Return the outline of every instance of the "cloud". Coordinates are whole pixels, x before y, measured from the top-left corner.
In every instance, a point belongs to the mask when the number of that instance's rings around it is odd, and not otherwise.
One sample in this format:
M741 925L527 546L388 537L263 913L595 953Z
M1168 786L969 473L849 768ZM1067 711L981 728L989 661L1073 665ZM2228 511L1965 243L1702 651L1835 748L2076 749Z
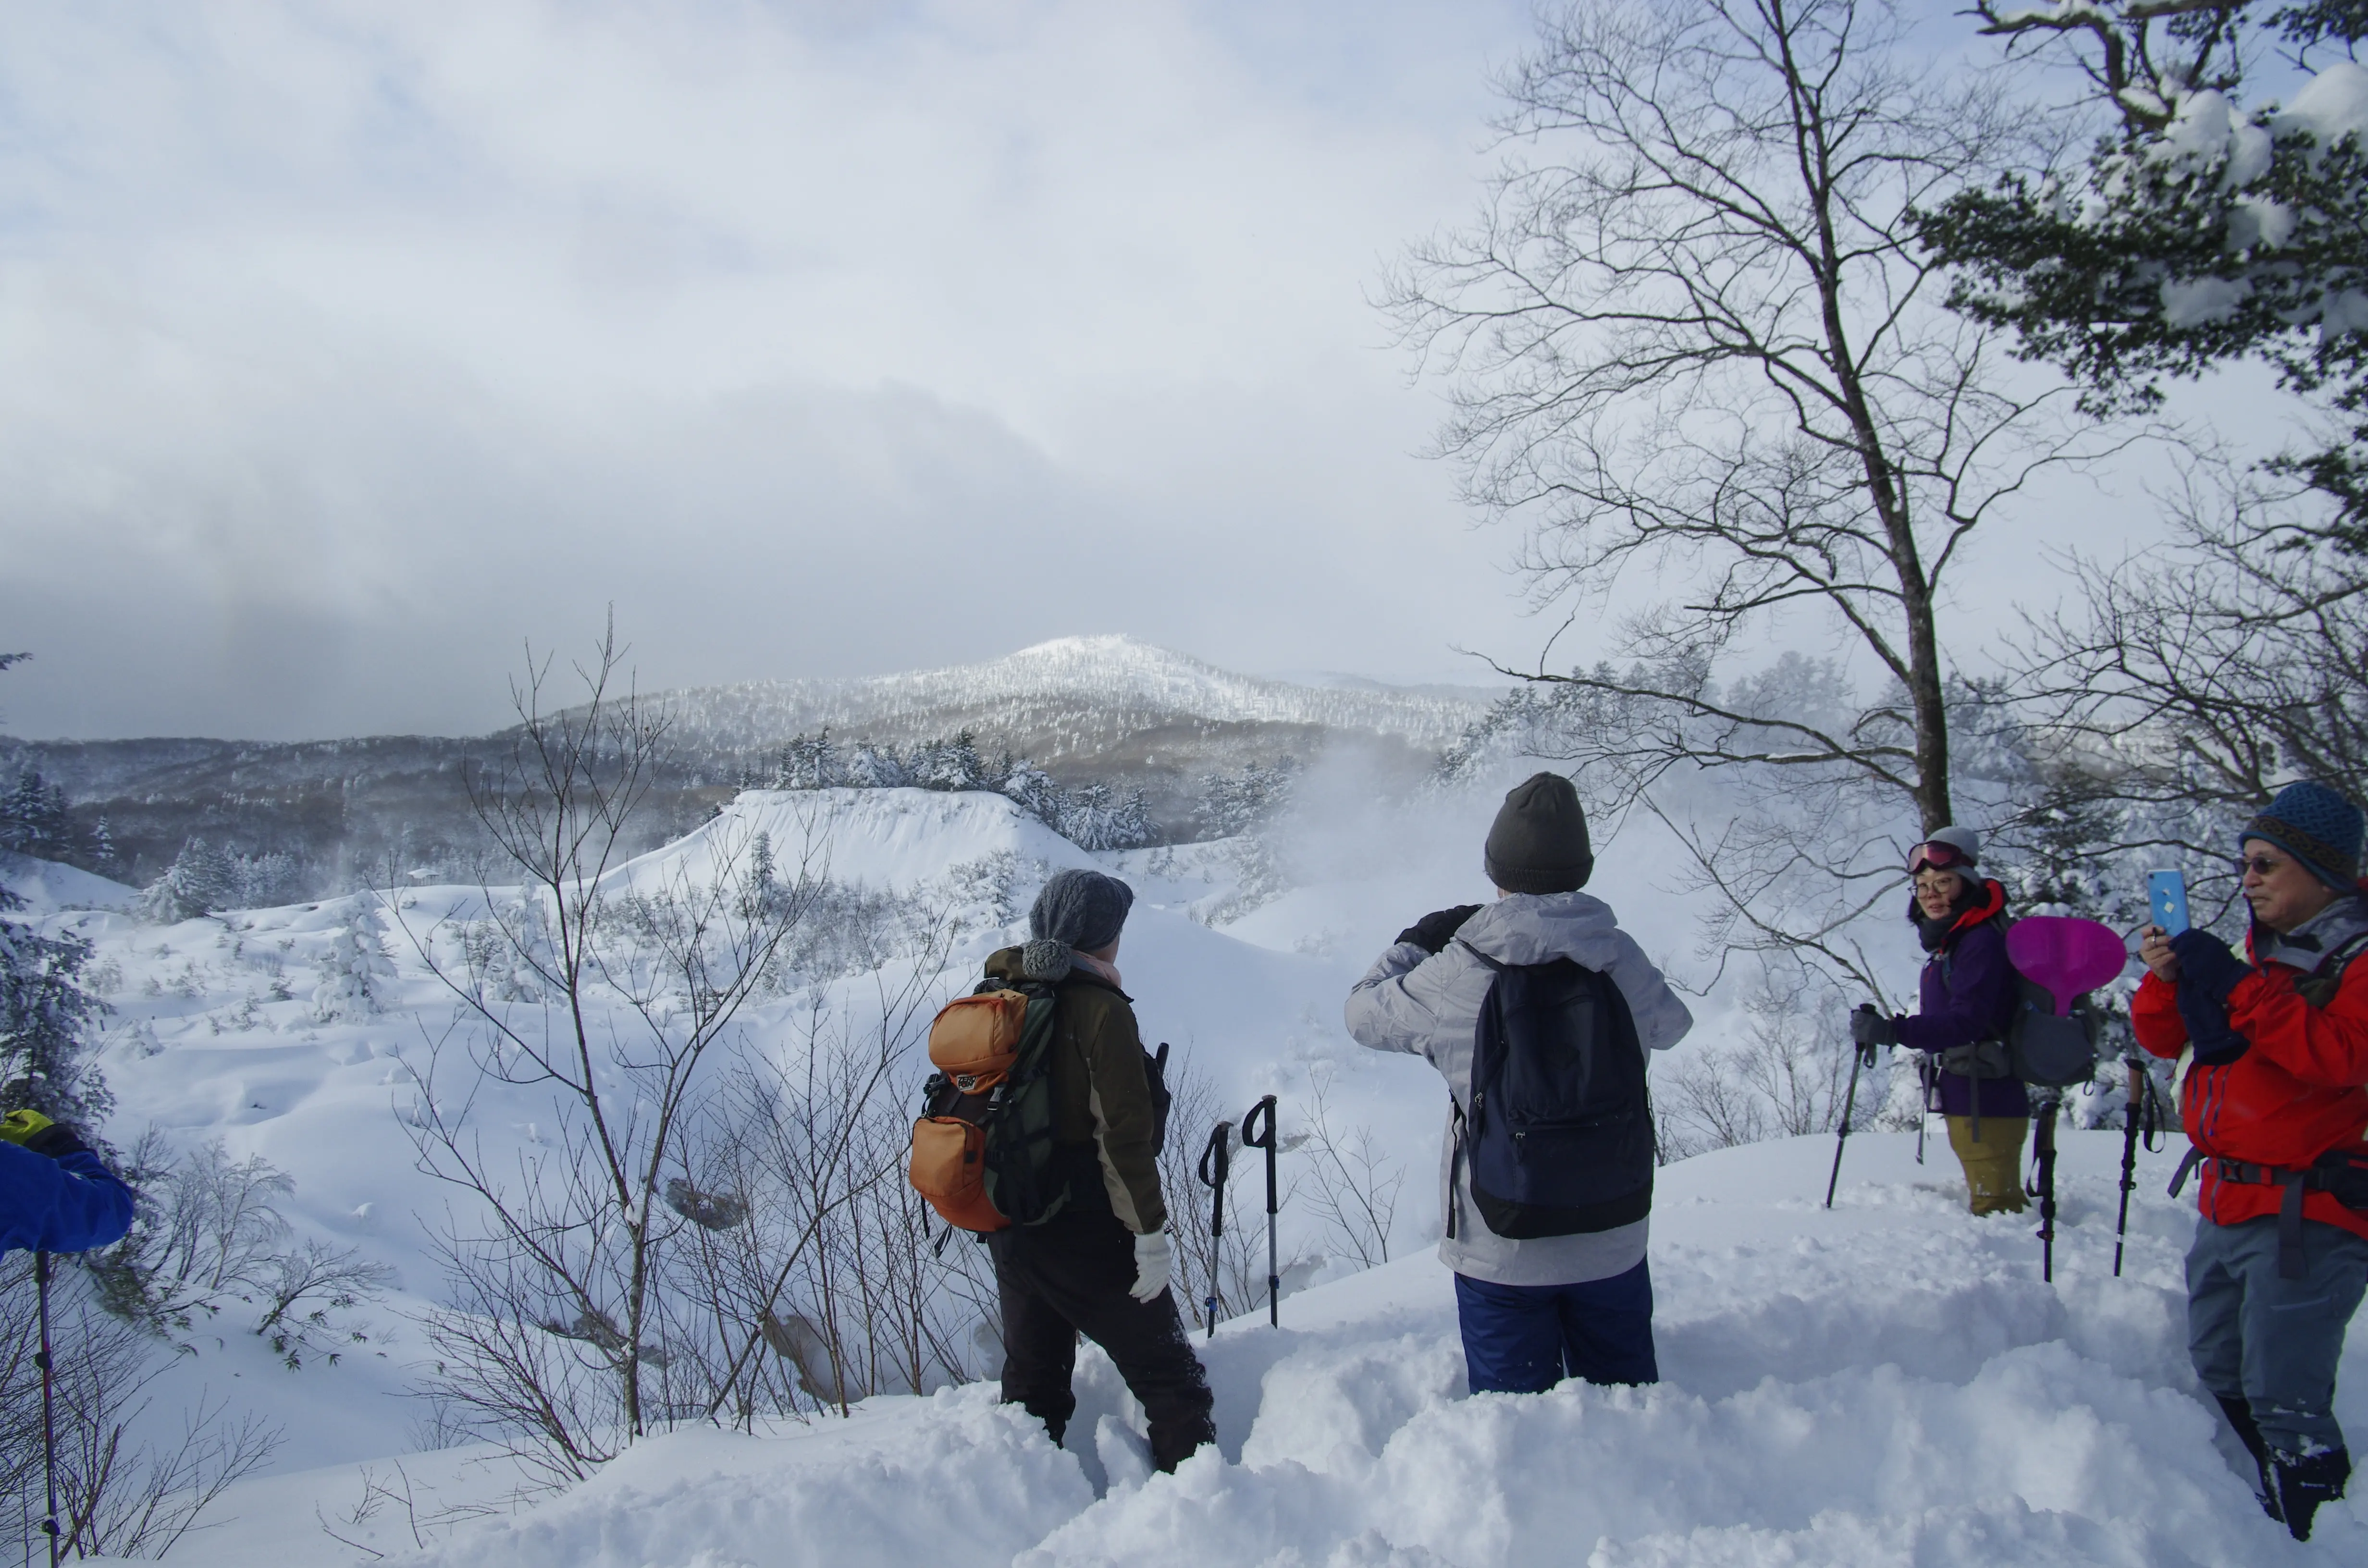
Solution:
M655 684L893 669L990 655L1062 631L1123 630L1233 665L1447 673L1450 643L1520 635L1493 546L1463 535L1446 472L1412 456L1435 417L1363 300L1383 256L1471 201L1487 62L1520 46L1521 9L1490 5L756 4L233 5L161 1L12 9L0 25L0 643L38 652L4 693L17 733L293 735L490 725L520 638L581 640L612 600Z

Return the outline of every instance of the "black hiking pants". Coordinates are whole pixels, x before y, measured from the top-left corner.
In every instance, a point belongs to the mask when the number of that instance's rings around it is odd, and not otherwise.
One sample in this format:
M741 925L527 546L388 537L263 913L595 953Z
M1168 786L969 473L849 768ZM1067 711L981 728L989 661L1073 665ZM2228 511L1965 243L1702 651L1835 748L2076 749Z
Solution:
M1001 1395L1043 1421L1057 1445L1077 1404L1071 1385L1080 1333L1107 1351L1148 1419L1150 1444L1157 1468L1171 1471L1200 1445L1213 1441L1212 1398L1203 1369L1192 1349L1170 1291L1141 1303L1127 1293L1135 1277L1132 1235L1108 1210L1064 1212L1042 1225L993 1233L987 1238L998 1286L1006 1352Z

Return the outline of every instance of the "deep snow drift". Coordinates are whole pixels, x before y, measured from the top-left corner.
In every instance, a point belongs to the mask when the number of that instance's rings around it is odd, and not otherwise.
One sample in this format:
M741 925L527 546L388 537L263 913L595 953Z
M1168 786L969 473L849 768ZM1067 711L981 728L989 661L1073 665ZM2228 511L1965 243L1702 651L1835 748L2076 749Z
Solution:
M1360 1051L1340 1029L1342 994L1373 952L1421 909L1483 897L1475 850L1492 801L1440 803L1381 855L1348 824L1305 846L1298 889L1215 929L1241 860L1226 845L1089 857L996 797L838 791L745 796L710 827L618 873L620 883L706 868L761 828L785 865L807 859L839 881L935 901L963 926L943 986L962 986L1053 867L1110 864L1141 890L1120 960L1149 1040L1174 1041L1234 1115L1264 1092L1281 1096L1286 1136L1320 1081L1340 1124L1368 1127L1406 1176L1391 1263L1361 1274L1337 1257L1300 1271L1319 1282L1284 1301L1282 1331L1243 1318L1208 1344L1222 1443L1171 1478L1148 1474L1133 1413L1106 1362L1087 1353L1067 1453L978 1385L866 1402L853 1415L754 1437L690 1429L645 1442L573 1491L516 1506L517 1471L476 1449L416 1451L417 1333L404 1317L439 1291L427 1240L447 1195L416 1170L400 1117L417 1096L416 1051L452 1008L402 934L482 906L478 889L403 889L386 1011L337 1024L313 1015L313 969L353 913L350 899L159 926L90 908L129 896L104 885L45 888L42 918L96 941L95 976L117 1008L102 1060L121 1104L109 1131L121 1142L154 1123L185 1147L213 1137L292 1174L298 1230L394 1265L402 1288L368 1312L371 1339L337 1363L287 1371L253 1335L227 1327L172 1368L159 1407L211 1389L287 1427L276 1471L236 1486L170 1560L187 1564L360 1562L381 1552L446 1564L1087 1563L2213 1563L2368 1561L2368 1534L2353 1504L2327 1510L2309 1549L2260 1517L2185 1369L2179 1263L2193 1218L2160 1193L2175 1149L2145 1161L2126 1278L2109 1278L2118 1133L2066 1133L2056 1281L2043 1284L2029 1220L1969 1218L1942 1141L1919 1169L1911 1135L1854 1136L1835 1210L1817 1207L1833 1143L1820 1137L1708 1154L1663 1170L1652 1248L1664 1383L1644 1392L1568 1387L1533 1399L1464 1395L1447 1277L1431 1256L1443 1087L1424 1063ZM1604 853L1598 886L1660 962L1687 968L1685 910L1654 885L1650 847L1625 838ZM488 1101L487 1138L527 1149L550 1127L549 1108L517 1091ZM793 997L755 1014L743 1050L791 1050ZM2368 1366L2352 1355L2339 1413L2368 1434ZM1713 994L1689 1051L1736 1027L1735 1010ZM1285 1214L1286 1255L1315 1248L1305 1206Z
M2368 1532L2349 1506L2327 1510L2308 1549L2266 1521L2220 1451L2185 1369L2179 1262L2191 1220L2160 1194L2169 1155L2146 1158L2125 1278L2110 1277L2118 1138L2082 1132L2067 1138L2056 1282L2044 1285L2028 1222L1963 1213L1952 1170L1914 1165L1912 1134L1854 1137L1835 1210L1818 1207L1832 1142L1816 1137L1707 1154L1663 1172L1653 1244L1663 1383L1643 1391L1567 1385L1543 1396L1465 1395L1448 1277L1428 1251L1292 1297L1279 1332L1258 1317L1226 1324L1204 1350L1217 1391L1221 1444L1168 1478L1148 1473L1133 1413L1106 1361L1087 1352L1069 1453L979 1386L871 1403L855 1416L768 1438L690 1431L644 1443L588 1484L516 1517L466 1527L404 1562L521 1568L763 1565L1068 1563L1611 1564L2242 1564L2362 1561ZM312 1508L378 1551L412 1545L399 1508L350 1526L336 1517L362 1495L361 1471L354 1467L250 1483L227 1503L224 1527L175 1554L188 1563L334 1560ZM467 1494L466 1456L438 1453L406 1461L422 1496ZM2355 1381L2340 1407L2355 1430L2368 1430L2368 1403Z

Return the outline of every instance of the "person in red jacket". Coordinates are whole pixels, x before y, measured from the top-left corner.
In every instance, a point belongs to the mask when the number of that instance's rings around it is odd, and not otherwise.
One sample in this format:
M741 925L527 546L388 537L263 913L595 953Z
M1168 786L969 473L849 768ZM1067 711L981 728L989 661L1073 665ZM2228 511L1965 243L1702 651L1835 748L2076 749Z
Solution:
M2243 893L2252 911L2248 964L2208 931L2148 929L2139 950L2149 970L2132 1004L2135 1038L2152 1054L2187 1062L2180 1095L2192 1166L2201 1167L2201 1222L2187 1260L2190 1352L2196 1372L2257 1462L2263 1507L2305 1540L2317 1507L2342 1495L2351 1463L2332 1408L2336 1370L2348 1324L2368 1287L2368 884L2361 881L2362 809L2325 784L2291 784L2239 833Z

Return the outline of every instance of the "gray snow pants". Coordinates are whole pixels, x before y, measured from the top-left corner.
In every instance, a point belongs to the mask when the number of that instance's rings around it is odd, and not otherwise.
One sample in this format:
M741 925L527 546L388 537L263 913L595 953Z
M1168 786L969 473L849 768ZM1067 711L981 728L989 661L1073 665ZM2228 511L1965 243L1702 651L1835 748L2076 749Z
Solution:
M2331 1410L2338 1366L2349 1322L2368 1287L2368 1240L2329 1223L2303 1221L2305 1272L2298 1280L2280 1277L2278 1218L2265 1216L2228 1226L2202 1220L2187 1258L2190 1358L2205 1390L2215 1397L2247 1401L2269 1449L2293 1456L2345 1445Z

